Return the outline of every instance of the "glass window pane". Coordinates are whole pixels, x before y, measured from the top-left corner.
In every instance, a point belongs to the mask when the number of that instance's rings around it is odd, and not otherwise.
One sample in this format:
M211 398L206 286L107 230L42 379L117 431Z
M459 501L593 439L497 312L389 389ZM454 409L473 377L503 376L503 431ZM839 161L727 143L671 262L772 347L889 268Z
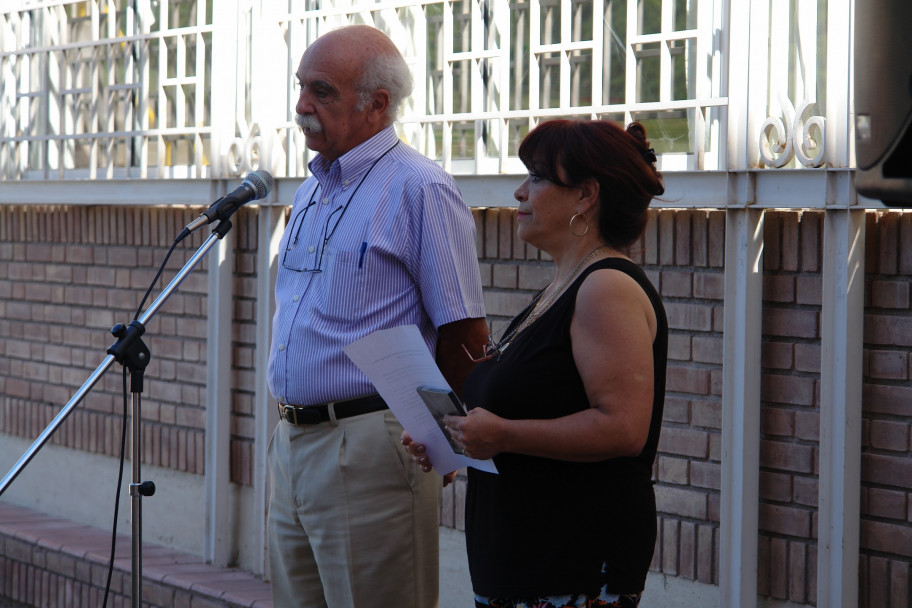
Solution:
M693 153L691 132L692 116L690 110L675 110L674 111L642 112L632 114L632 119L645 127L650 144L655 150L657 154L670 153Z
M560 53L543 53L538 56L540 80L540 108L557 108L560 104Z
M660 100L660 80L661 76L659 43L633 44L633 50L636 56L637 64L637 97L636 102L655 102Z

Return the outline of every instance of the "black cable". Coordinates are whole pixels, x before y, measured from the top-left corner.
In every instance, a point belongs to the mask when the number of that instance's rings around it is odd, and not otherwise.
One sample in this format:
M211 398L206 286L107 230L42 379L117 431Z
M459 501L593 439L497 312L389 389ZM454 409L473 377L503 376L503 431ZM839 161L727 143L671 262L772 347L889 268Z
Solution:
M125 450L127 430L128 406L128 397L129 393L127 384L128 370L124 365L123 370L123 414L120 463L115 499L114 516L112 530L111 547L107 578L102 607L106 608L113 574L116 547L117 527L119 514L120 496L122 490L125 459ZM144 305L163 272L169 259L173 253L179 241L175 240L166 254L156 274L138 305L134 320L138 320Z
M179 241L175 240L170 247L155 276L149 286L138 306L133 320L138 320L144 305L150 294L154 286L158 281L164 270L167 262L174 251Z
M126 366L123 369L123 414L120 465L115 497L114 516L112 531L111 547L107 578L102 608L107 607L107 603L112 579L115 555L118 519L119 513L120 495L122 490L123 474L125 459L125 446L127 430L127 409L128 395L127 380L128 372Z

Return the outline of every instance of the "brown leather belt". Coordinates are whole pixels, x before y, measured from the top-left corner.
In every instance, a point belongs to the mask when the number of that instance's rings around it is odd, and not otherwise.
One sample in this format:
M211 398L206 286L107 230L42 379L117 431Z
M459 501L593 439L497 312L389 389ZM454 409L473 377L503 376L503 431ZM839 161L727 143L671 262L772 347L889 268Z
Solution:
M341 401L305 406L300 406L278 403L279 417L292 425L307 425L330 421L329 406L332 404L336 420L387 409L387 405L379 395L375 394L364 397Z

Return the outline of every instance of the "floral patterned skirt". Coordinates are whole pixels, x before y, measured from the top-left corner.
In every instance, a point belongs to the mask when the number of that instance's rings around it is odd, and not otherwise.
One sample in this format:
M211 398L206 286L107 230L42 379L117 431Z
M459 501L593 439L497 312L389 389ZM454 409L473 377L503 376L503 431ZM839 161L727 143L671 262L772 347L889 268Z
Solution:
M606 608L636 608L640 602L641 594L611 594L603 587L601 592L596 598L583 594L539 597L533 598L488 598L476 595L475 600L476 608Z

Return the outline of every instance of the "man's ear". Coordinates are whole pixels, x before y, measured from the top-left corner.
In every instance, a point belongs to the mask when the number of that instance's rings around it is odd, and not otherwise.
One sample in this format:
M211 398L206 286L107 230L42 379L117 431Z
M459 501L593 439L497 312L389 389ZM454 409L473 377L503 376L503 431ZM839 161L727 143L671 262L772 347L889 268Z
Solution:
M390 95L387 90L382 88L375 91L372 96L368 108L368 113L371 121L382 122L386 120L386 115L390 102Z

